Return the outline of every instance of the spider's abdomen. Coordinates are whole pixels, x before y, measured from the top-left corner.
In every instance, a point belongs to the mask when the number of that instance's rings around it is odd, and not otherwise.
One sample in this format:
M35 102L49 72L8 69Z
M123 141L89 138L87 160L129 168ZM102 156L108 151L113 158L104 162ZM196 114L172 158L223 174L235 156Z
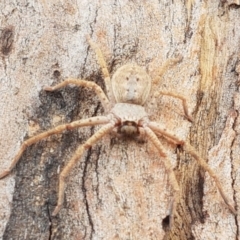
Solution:
M146 73L146 71L139 66L135 64L128 64L119 68L115 73L112 78L112 87L115 98L118 103L130 103L134 104L143 105L147 99L148 98L151 87L151 80L150 76Z

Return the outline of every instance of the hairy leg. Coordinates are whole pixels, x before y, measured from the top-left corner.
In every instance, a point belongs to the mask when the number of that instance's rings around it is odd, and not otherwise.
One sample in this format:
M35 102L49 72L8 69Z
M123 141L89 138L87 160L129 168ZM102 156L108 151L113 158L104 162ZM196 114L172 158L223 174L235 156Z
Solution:
M152 82L153 85L158 85L161 80L162 77L169 69L170 68L174 66L182 60L182 57L180 56L176 58L173 58L166 60L164 64L159 68L157 74L156 73L157 77L158 78L155 78Z
M173 97L178 99L182 101L183 108L185 116L187 119L188 120L191 122L193 122L193 119L189 114L186 98L179 94L174 93L170 92L163 91L159 91L159 93L158 91L154 97L155 97L155 98L161 95L164 95Z
M47 91L54 91L67 85L72 84L79 86L87 87L93 89L98 96L105 110L109 110L110 106L110 105L109 101L107 97L99 85L96 84L96 83L84 80L78 79L69 78L62 82L54 86L49 87L45 87L44 90Z
M183 145L184 150L189 153L195 158L198 163L204 170L208 172L211 177L213 178L220 193L225 203L233 214L236 215L236 211L234 207L231 205L230 201L227 196L226 196L219 180L217 176L214 172L208 165L206 161L200 156L196 149L188 143L183 141L182 139L178 138L175 134L167 132L166 129L162 129L160 126L160 124L154 122L150 122L149 125L150 128L155 132L160 133L160 134L168 139L170 139L174 142L176 142L179 144Z
M213 178L220 193L225 203L233 214L236 215L237 213L235 209L231 204L229 199L228 198L225 194L221 184L217 176L214 171L210 168L206 161L202 158L194 148L194 147L187 143L186 142L183 146L184 150L189 153L196 159L198 163L204 170L208 172L211 177Z
M58 126L54 128L39 134L30 138L23 142L16 156L15 156L8 169L4 171L0 174L0 179L3 178L8 175L15 166L19 160L26 148L31 145L37 142L54 134L57 134L62 132L65 130L69 130L80 127L87 126L91 126L101 124L105 124L109 122L110 121L108 117L102 116L96 116L98 117L87 118L89 119L84 119L72 122L73 123L63 124Z
M101 50L95 42L87 35L87 40L92 49L95 51L99 65L100 65L103 75L106 87L107 93L108 96L111 103L115 101L114 100L112 88L110 79L110 75L108 71L106 62L104 58Z
M170 184L173 189L174 193L172 207L171 206L170 223L170 227L173 225L174 217L176 213L176 208L177 204L179 201L179 186L176 177L172 168L171 163L162 145L159 140L155 134L150 128L145 126L144 129L147 135L150 140L155 146L158 150L161 156L164 157L163 163L167 172Z
M167 139L171 141L175 144L183 145L185 142L185 141L176 136L177 135L167 130L165 126L163 126L159 123L154 122L150 121L148 124L148 127L156 133L161 135L165 137L167 137Z
M157 76L157 78L152 81L153 86L154 85L158 85L161 79L161 78L165 73L170 68L174 66L182 60L182 57L178 57L176 58L168 59L160 68L158 71ZM186 98L178 94L166 91L158 91L160 92L155 92L153 95L153 99L155 99L160 96L163 95L165 95L180 99L182 102L183 107L185 115L186 118L191 122L193 122L193 120L191 116L189 115Z
M115 126L115 123L108 123L108 124L104 126L97 132L92 136L82 145L78 147L78 148L70 160L60 173L59 182L58 202L52 214L52 216L53 216L57 215L63 204L64 199L65 181L66 178L69 174L72 169L75 165L78 160L80 160L81 157L85 150L89 148L100 139L105 135L111 131Z

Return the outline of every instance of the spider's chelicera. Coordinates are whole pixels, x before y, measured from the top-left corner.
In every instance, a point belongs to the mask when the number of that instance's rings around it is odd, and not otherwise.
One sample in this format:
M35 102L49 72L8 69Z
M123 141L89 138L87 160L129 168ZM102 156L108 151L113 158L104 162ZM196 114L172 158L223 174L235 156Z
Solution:
M62 207L64 198L65 180L76 163L81 157L86 149L90 147L104 136L112 131L116 131L121 135L134 137L143 132L150 141L154 144L163 160L163 162L169 177L169 181L173 190L173 202L171 208L171 212L170 223L172 224L174 215L176 211L176 205L179 199L179 186L177 181L169 159L157 135L161 135L173 143L182 145L184 149L196 159L200 166L206 170L214 180L219 191L226 204L234 215L236 212L224 192L220 182L215 174L204 160L190 144L169 131L159 123L150 121L144 106L150 95L152 80L145 70L136 64L128 64L121 67L116 71L111 79L104 59L101 51L97 45L88 37L89 44L96 53L99 64L101 67L106 87L107 96L103 91L96 83L84 80L70 78L52 87L46 87L45 91L53 91L69 84L91 88L98 96L107 114L106 116L98 116L80 120L65 124L60 125L52 129L30 138L24 141L19 151L13 160L9 168L0 174L0 179L9 174L16 164L27 147L51 135L60 133L64 131L85 126L104 125L100 129L88 139L85 143L78 147L76 151L71 158L60 174L59 181L59 188L57 205L52 214L54 217ZM153 99L161 95L167 95L181 100L185 116L189 121L193 121L191 117L188 113L186 99L180 95L173 93L160 91L151 95ZM158 79L170 66L179 62L179 59L170 59L162 67L159 72Z

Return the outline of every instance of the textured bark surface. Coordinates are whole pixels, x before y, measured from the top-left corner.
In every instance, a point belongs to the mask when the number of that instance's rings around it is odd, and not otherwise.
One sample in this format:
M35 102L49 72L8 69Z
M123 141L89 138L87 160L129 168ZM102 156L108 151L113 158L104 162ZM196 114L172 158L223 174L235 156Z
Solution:
M75 77L93 81L104 88L103 79L93 51L89 47L85 37L87 33L102 49L111 74L120 66L126 63L135 62L147 69L150 75L154 80L160 66L168 59L180 55L184 59L167 71L158 85L153 87L153 91L166 90L181 94L187 98L190 112L193 116L194 123L190 123L184 118L181 102L166 96L158 98L153 110L146 106L151 119L165 124L167 128L191 143L207 161L218 175L226 193L237 209L240 203L240 119L239 115L240 107L239 79L240 69L240 1L222 1L218 0L204 1L123 1L79 1L5 1L0 2L1 15L0 46L0 92L1 96L0 107L0 171L7 168L24 139L63 123L83 118L105 114L95 94L90 90L70 86L51 93L43 92L43 87L61 82L68 77ZM114 136L107 136L84 155L68 178L64 206L57 217L50 216L57 202L57 189L59 172L74 152L76 148L94 133L99 127L91 127L72 131L53 136L30 147L24 153L12 174L0 182L0 239L116 239L239 239L239 216L233 216L225 205L212 179L197 164L191 156L175 146L160 138L169 155L180 186L180 202L177 209L178 215L172 228L168 228L168 218L172 194L163 162L157 151L147 139L143 143L118 139Z

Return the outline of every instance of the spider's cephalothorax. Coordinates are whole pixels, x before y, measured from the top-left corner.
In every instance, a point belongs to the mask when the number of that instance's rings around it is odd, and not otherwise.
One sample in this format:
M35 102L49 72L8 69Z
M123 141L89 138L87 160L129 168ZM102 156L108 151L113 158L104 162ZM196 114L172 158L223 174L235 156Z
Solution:
M0 179L8 175L14 167L27 147L49 136L63 132L63 131L86 126L103 125L101 129L91 136L85 143L78 147L76 151L71 158L60 174L59 182L58 203L52 215L56 215L61 208L64 198L65 180L76 163L81 157L86 149L87 149L99 140L105 135L116 130L121 134L127 136L134 136L139 135L140 130L144 131L145 135L159 151L159 155L163 158L163 162L169 177L169 181L174 192L174 197L172 205L170 222L171 224L175 213L179 195L179 187L169 159L164 148L156 135L160 135L173 143L183 145L184 149L189 152L210 175L215 181L219 191L226 204L232 213L236 214L235 210L228 199L223 190L221 184L216 175L207 164L205 160L199 156L197 152L190 144L179 138L175 134L170 132L159 124L148 119L148 116L143 106L149 96L156 98L159 94L174 97L181 100L186 118L192 122L192 117L188 114L188 110L185 98L178 94L160 91L150 95L151 87L151 79L147 73L140 67L134 64L128 64L123 66L118 69L111 79L104 59L101 51L97 45L88 37L88 41L91 47L95 50L99 63L101 67L106 87L107 96L103 91L96 83L84 80L70 78L55 86L45 88L46 91L53 91L69 84L73 84L90 88L95 91L101 102L107 115L105 116L98 116L86 119L83 119L69 123L60 125L52 129L30 138L23 142L19 151L11 163L9 168L0 174ZM171 66L180 61L175 59L168 61L160 70L157 79Z
M147 121L147 114L143 106L134 104L126 103L116 103L111 111L113 115L117 120L117 132L123 135L130 137L136 137L140 132L139 128L142 127L142 122L146 119Z
M139 127L136 123L137 122L130 121L126 121L124 122L120 125L118 129L118 133L123 134L123 135L129 137L133 137L134 139L134 137L139 135L140 134Z

